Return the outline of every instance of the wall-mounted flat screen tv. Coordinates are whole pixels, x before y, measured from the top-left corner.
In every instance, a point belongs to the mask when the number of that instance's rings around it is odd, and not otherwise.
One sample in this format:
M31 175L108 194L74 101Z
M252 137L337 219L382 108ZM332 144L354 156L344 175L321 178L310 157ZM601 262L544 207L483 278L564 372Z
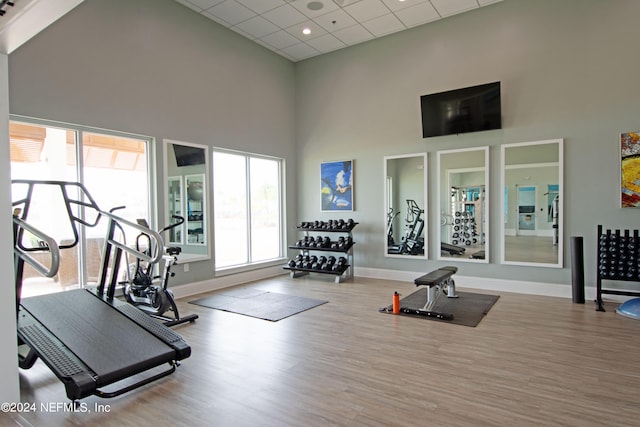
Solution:
M177 165L178 167L200 165L205 164L205 150L201 148L194 147L176 144L172 144L173 147Z
M501 98L500 81L481 85L421 96L421 110L423 138L446 135L501 129Z

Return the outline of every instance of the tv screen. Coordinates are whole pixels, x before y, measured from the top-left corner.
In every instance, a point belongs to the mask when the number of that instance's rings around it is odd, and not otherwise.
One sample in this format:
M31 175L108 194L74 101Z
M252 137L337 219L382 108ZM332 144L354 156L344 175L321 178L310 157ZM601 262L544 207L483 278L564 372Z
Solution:
M423 138L438 136L473 132L497 129L501 129L501 99L500 82L486 84L454 90L421 96L421 107Z
M201 148L194 147L175 144L172 144L173 146L177 164L178 167L198 165L205 164L205 150Z

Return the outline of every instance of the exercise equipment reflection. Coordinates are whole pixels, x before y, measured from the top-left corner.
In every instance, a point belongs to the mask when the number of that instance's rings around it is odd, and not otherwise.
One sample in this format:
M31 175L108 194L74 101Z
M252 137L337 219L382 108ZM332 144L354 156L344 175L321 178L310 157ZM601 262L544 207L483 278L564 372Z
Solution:
M388 228L387 236L388 242L394 243L388 246L387 251L388 254L399 254L420 255L424 254L424 238L422 234L424 227L424 220L422 217L424 210L419 207L415 200L407 199L407 212L405 218L406 223L404 236L402 236L400 245L395 243L392 235L389 235L391 228ZM391 216L389 221L391 222L395 216Z

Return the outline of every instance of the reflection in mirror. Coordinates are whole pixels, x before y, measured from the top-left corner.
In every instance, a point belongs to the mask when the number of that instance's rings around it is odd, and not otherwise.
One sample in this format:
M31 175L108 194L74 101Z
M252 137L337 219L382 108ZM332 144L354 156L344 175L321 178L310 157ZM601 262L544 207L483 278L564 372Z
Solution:
M397 156L385 157L384 162L384 170L386 179L385 188L386 242L385 256L395 256L424 257L428 256L425 238L427 234L426 205L427 171L426 173L427 153L420 153Z
M489 235L488 188L488 147L439 151L437 160L438 168L438 207L441 217L439 232L440 249L439 259L452 259L471 262L488 262L489 252L489 247L487 239Z
M202 145L165 140L164 148L165 170L165 192L167 196L165 205L166 221L176 222L171 218L176 215L184 218L184 222L181 226L170 229L164 237L168 243L181 248L180 259L191 261L211 258L210 256L207 227L208 209L208 185L209 180L208 163L208 147Z
M562 204L563 186L562 178L563 150L562 139L510 144L502 145L502 211L504 216L502 234L503 249L502 254L502 263L509 264L562 267L563 240L562 235L562 224L563 208Z

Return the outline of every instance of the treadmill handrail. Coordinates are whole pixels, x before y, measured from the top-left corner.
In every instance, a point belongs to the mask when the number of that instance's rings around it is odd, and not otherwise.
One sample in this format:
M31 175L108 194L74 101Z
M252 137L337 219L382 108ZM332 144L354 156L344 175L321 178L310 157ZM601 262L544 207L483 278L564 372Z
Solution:
M45 251L50 253L51 257L51 262L49 267L44 265L32 255L33 250L29 251L19 245L14 245L14 250L18 256L26 262L42 275L46 277L54 277L58 272L60 264L60 252L56 240L40 230L15 216L13 218L14 224L20 229L26 230L46 244L38 251Z
M103 211L99 211L101 215L105 216L119 225L125 225L147 235L154 240L155 248L160 248L164 245L163 240L160 234L154 230L140 225L136 223L123 218L110 212ZM153 263L159 263L162 258L163 253L157 249L155 254L150 255L147 253L139 250L111 237L108 237L107 242L129 254L146 262Z

